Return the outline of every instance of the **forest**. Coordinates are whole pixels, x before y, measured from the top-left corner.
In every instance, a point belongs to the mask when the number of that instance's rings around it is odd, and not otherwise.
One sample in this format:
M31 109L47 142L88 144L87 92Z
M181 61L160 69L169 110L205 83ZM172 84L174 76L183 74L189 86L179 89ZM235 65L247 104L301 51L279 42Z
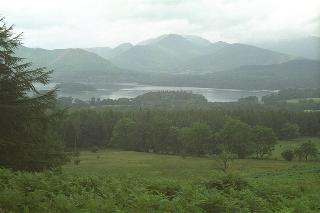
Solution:
M217 154L222 151L220 148L225 145L227 150L237 155L242 158L250 156L254 153L261 157L270 153L276 143L277 138L285 140L297 138L300 136L309 136L314 137L319 135L320 119L320 112L314 112L266 111L248 111L242 110L238 111L214 110L155 110L145 109L139 110L95 109L81 109L70 112L66 119L61 122L58 131L67 149L71 150L78 149L89 149L93 147L102 148L107 147L128 150L172 154L191 154L195 155L212 154Z

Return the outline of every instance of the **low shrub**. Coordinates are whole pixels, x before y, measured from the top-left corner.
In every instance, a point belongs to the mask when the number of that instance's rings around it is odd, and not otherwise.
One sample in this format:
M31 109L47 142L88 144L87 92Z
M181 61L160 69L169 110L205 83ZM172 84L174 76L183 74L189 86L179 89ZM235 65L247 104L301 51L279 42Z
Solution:
M283 158L288 161L292 161L295 155L293 151L291 150L286 150L281 153L282 158Z
M163 178L155 178L103 175L99 176L93 175L69 175L52 172L33 173L23 172L15 172L5 169L0 169L0 212L143 212L241 212L317 212L320 208L318 193L310 193L309 189L304 187L303 192L300 187L287 186L278 181L278 185L272 182L274 184L251 182L236 175L228 175L212 178L207 181L197 181L193 182L181 181L175 181ZM319 170L309 170L314 173Z

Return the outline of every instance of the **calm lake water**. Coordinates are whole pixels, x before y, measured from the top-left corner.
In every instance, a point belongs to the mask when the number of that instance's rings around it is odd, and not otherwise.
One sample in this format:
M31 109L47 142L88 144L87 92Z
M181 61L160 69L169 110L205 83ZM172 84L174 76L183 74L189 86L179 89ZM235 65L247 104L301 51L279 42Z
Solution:
M191 91L195 94L200 94L206 97L208 101L213 102L227 102L236 101L242 97L252 96L256 96L260 98L265 95L267 95L276 92L271 90L246 90L224 89L207 88L189 87L179 87L157 86L146 85L132 84L117 84L117 89L110 87L104 88L100 88L95 91L86 91L73 93L60 91L57 96L70 96L84 100L88 100L93 97L103 99L108 99L129 98L133 98L139 95L152 91ZM48 85L47 84L46 88L54 87L56 84L52 83Z

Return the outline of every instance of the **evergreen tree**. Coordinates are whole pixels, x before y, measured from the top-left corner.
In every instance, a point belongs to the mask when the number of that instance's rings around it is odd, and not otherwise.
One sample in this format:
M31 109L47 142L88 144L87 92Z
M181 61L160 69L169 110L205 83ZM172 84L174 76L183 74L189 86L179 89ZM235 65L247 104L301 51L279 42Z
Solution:
M50 72L46 71L45 68L33 68L31 63L27 63L21 58L15 56L14 52L21 44L21 34L15 36L12 26L8 27L4 22L4 18L0 18L0 166L21 170L40 170L52 168L61 165L64 161L64 156L62 147L57 138L53 130L58 118L55 108L55 91L43 92L39 92L35 87L35 83L48 84Z

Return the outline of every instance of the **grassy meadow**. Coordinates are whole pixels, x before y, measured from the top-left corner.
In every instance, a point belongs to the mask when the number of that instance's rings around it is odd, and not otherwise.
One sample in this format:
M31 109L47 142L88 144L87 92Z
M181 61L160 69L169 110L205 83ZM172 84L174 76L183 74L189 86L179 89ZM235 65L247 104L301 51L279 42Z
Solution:
M72 161L63 167L63 172L71 174L104 174L127 175L139 175L149 177L157 177L172 178L180 180L188 180L196 178L204 178L217 173L222 173L217 168L217 161L211 157L200 157L188 156L184 158L174 155L165 155L141 152L113 150L107 149L109 150L100 150L96 153L89 151L85 151L81 152L79 165L75 165ZM286 161L281 158L281 152L287 149L293 149L306 141L310 140L317 144L317 146L320 150L320 138L303 137L298 139L287 141L279 141L272 154L268 159L261 160L251 159L238 159L233 161L229 171L241 174L241 175L248 176L261 172L275 172L295 166L301 166L306 167L315 166L319 166L319 162L308 162L295 160L291 162Z
M275 147L275 149L272 154L271 158L278 159L282 159L281 156L281 152L288 149L293 149L298 147L303 143L309 141L311 141L316 144L316 145L319 151L320 149L320 138L318 137L301 137L296 139L285 141L278 141L278 143Z
M76 164L72 161L62 167L62 171L33 173L23 172L15 172L0 168L0 212L134 212L138 213L143 212L149 213L158 212L250 212L287 212L293 213L320 212L320 164L316 161L300 162L295 160L290 162L283 160L279 157L282 150L295 147L307 140L311 140L320 145L320 138L301 138L293 141L280 141L270 158L262 160L250 159L234 160L226 175L216 168L216 161L211 157L186 157L139 152L112 150L100 150L96 153L84 150L80 155L80 163Z

